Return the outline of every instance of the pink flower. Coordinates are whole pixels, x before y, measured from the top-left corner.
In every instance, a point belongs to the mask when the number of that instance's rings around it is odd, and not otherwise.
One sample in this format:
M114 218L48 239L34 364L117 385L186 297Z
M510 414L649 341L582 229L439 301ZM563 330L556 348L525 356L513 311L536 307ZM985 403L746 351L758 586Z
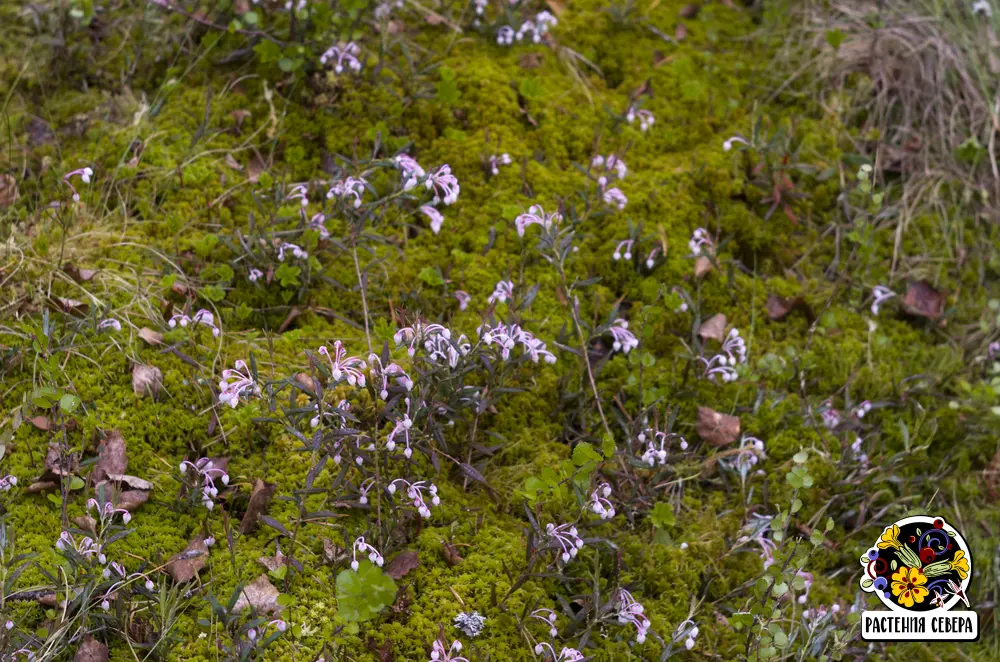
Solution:
M365 387L366 379L363 371L367 366L362 359L355 357L349 357L340 340L334 342L334 356L330 355L325 345L317 349L320 355L327 357L330 366L331 374L336 382L346 377L348 383L353 386Z
M528 212L520 215L515 220L515 225L519 236L523 237L527 228L532 225L538 225L547 230L561 222L562 218L558 212L546 215L541 206L534 205L529 208Z
M468 659L459 655L462 649L462 645L460 641L456 640L447 649L443 639L439 639L433 642L430 658L431 662L469 662Z
M430 221L430 226L433 233L438 234L444 222L444 216L436 209L429 205L424 205L419 208L419 211L425 215Z
M466 292L462 290L458 290L453 294L459 303L459 311L465 311L468 305L471 300L471 296Z
M628 329L628 322L622 318L618 318L612 324L609 330L614 339L612 347L613 351L621 351L626 355L634 348L638 347L639 342L635 335Z
M440 499L437 494L437 487L428 481L420 481L410 482L404 479L396 479L389 483L387 489L390 494L395 494L397 490L396 483L403 483L406 487L406 495L421 516L426 519L431 517L431 512L427 497L430 497L430 505L436 506L440 505Z
M513 289L514 285L512 281L508 280L502 280L497 282L493 293L488 298L488 303L492 304L495 302L505 303L509 299L513 299Z
M546 532L550 539L550 544L557 546L562 550L560 557L563 563L566 563L576 556L579 550L583 548L584 544L583 539L579 536L576 527L569 524L565 524L557 526L551 523L546 526Z
M361 70L361 64L357 56L360 55L360 48L353 42L342 43L331 47L324 52L320 57L320 64L325 65L331 61L335 61L334 70L338 74L343 72L345 63L348 68L356 73Z
M446 164L441 166L435 171L429 174L425 182L426 188L432 190L434 194L433 202L436 204L443 201L445 205L450 205L457 201L460 191L460 187L457 179L451 172L451 167Z
M67 185L73 192L72 197L74 201L80 201L80 196L77 190L73 185L70 179L75 176L79 176L84 184L89 184L94 173L93 169L90 166L74 170L64 175L62 179L63 183Z
M240 397L253 395L256 391L256 384L246 363L242 360L236 360L235 369L227 369L222 372L222 379L219 384L219 401L233 408L239 403Z
M426 173L416 160L406 154L398 154L394 160L397 166L401 171L404 191L408 191L415 187L421 179L425 177Z
M357 571L359 567L359 563L357 559L358 552L368 555L368 558L371 562L380 567L384 565L384 559L377 549L366 542L363 535L355 540L352 546L352 561L351 566L352 570Z
M630 592L624 589L620 589L617 606L618 610L617 619L619 623L626 624L632 623L637 629L636 641L640 644L644 642L651 624L649 620L644 614L644 609L643 605L634 599Z

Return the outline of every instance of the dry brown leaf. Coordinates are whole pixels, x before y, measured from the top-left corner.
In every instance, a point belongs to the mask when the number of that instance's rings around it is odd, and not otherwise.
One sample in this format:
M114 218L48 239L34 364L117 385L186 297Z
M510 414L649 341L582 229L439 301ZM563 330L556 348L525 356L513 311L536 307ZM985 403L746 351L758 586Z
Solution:
M546 4L550 9L557 17L562 14L565 8L565 4L560 0L546 0Z
M455 566L463 562L464 560L459 553L455 545L447 541L443 542L442 550L445 561L450 565Z
M18 193L17 180L12 176L8 174L0 174L0 210L5 209L13 205L18 198Z
M323 550L323 558L325 563L334 563L338 560L340 556L345 555L329 538L322 538Z
M148 501L150 497L150 492L146 490L129 490L120 492L117 502L117 508L125 510L131 513L140 506Z
M58 443L53 442L49 444L46 455L45 462L45 471L39 480L48 480L57 481L60 477L76 474L79 470L79 454L71 453L64 458Z
M542 53L534 52L527 52L522 55L519 60L519 66L524 69L534 69L540 66L543 55Z
M417 552L411 551L403 551L396 555L390 562L387 567L385 573L394 579L398 580L420 565L419 556Z
M435 26L444 23L445 19L440 15L436 13L431 12L425 16L425 22L429 25Z
M139 338L151 345L158 345L163 344L163 334L147 327L142 327L138 333Z
M276 485L272 483L267 483L260 479L256 479L253 486L251 496L245 513L242 519L239 530L243 534L253 533L258 528L260 516L265 513L268 505L275 491Z
M245 120L253 115L250 111L238 109L230 112L231 117L233 118L235 127L241 131Z
M56 308L67 313L74 313L85 314L89 308L89 304L74 299L59 297L55 297L54 301L59 304Z
M802 311L805 316L811 321L814 317L811 309L803 297L784 297L774 294L769 294L766 305L766 311L769 318L774 321L779 321L783 320L795 311Z
M295 375L294 379L307 393L315 395L319 391L318 386L314 378L307 373L300 372Z
M173 556L165 566L166 572L178 583L186 583L195 578L207 562L208 552L203 536L199 535L193 539L183 551Z
M57 487L58 483L51 481L37 481L30 484L25 490L29 493L37 493L53 489Z
M101 443L98 449L98 460L91 475L91 479L95 483L105 480L109 474L123 474L127 469L127 457L125 440L119 430L112 430Z
M687 36L687 29L685 23L678 23L675 29L675 40L679 42L685 40Z
M910 281L907 285L907 290L901 301L904 311L911 315L937 320L943 315L945 296L925 281Z
M74 517L73 521L78 528L96 535L96 520L88 515Z
M82 283L90 281L95 276L97 272L96 270L79 268L70 262L63 265L62 270L74 280L78 283Z
M714 270L714 266L709 258L702 256L696 258L694 266L694 274L696 278L700 279L709 273Z
M721 343L725 338L725 331L727 324L727 318L725 314L719 313L702 323L698 331L698 335L704 340L713 339Z
M278 589L273 586L266 575L261 575L251 583L245 586L232 611L239 613L251 606L257 613L268 613L275 615L283 609L277 602L280 595Z
M724 446L734 442L740 437L740 418L724 414L705 407L698 407L696 427L697 434L704 440L715 446Z
M107 646L89 635L87 635L78 649L74 657L74 662L107 662L109 659L109 654Z
M251 156L247 168L248 180L253 183L257 182L261 174L268 169L268 165L260 154L255 150Z
M46 431L51 430L53 425L50 419L46 417L42 416L37 416L30 419L29 420L34 426L40 430Z
M155 487L152 483L144 479L135 476L122 474L107 474L107 480L114 483L123 484L131 489L145 491L150 491Z
M237 162L231 153L228 153L224 160L227 166L236 171L243 171L243 166Z
M139 364L134 364L132 372L132 384L135 394L141 397L146 396L150 397L155 400L158 396L162 385L162 373L158 367Z
M679 16L682 18L689 19L695 18L699 13L701 8L700 4L694 3L683 6L679 12Z
M258 558L258 562L265 566L270 571L277 571L282 566L288 564L287 557L278 550L275 555L270 557L264 556Z

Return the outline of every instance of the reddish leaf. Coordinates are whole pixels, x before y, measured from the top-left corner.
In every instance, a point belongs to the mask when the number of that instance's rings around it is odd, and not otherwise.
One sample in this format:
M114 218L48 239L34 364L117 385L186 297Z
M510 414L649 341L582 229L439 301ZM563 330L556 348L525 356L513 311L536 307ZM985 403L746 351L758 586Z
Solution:
M687 29L685 23L678 23L675 29L675 40L679 42L685 40L687 36Z
M74 662L107 662L109 659L109 654L107 646L89 635L87 635L78 649L74 657Z
M945 299L944 295L925 281L908 281L907 290L901 301L904 311L911 315L936 320L940 319L943 314Z
M694 3L683 6L679 12L680 18L690 19L695 18L699 13L701 8L700 4Z
M51 421L47 417L41 416L37 416L30 419L29 420L34 426L40 430L46 431L51 430L53 425Z
M450 565L455 566L463 562L464 560L459 553L455 545L449 542L443 542L442 550L445 561Z
M810 322L814 317L812 310L803 297L784 297L774 294L769 294L767 300L766 309L769 319L775 321L779 321L783 320L795 311L801 311Z

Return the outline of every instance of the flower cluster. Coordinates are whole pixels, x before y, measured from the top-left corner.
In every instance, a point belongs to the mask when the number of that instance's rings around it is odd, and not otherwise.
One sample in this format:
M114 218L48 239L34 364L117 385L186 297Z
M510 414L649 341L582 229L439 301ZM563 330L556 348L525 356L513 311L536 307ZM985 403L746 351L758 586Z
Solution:
M4 492L8 492L17 485L18 481L17 477L11 474L9 474L0 479L0 489Z
M121 331L121 323L116 319L110 317L99 322L96 327L99 332L110 330L116 332Z
M403 483L406 487L406 496L411 500L413 505L421 516L426 519L431 516L430 506L428 506L424 491L430 498L430 504L436 507L440 504L440 499L437 494L437 487L428 481L420 481L410 482L404 479L396 479L389 483L387 489L390 494L395 494L397 490L396 483Z
M632 124L637 118L639 122L639 127L642 132L646 132L655 122L655 117L650 111L642 109L637 109L633 104L627 111L625 117L627 123Z
M674 433L667 433L650 429L647 429L639 434L637 438L640 443L646 443L646 448L640 459L651 467L657 463L664 465L667 456L666 445L668 440L676 438L680 440L680 447L682 451L688 449L688 444L683 437Z
M699 633L699 629L693 620L688 619L679 624L675 630L672 638L674 642L684 640L686 649L691 650L694 646Z
M627 173L627 167L623 160L612 153L606 157L597 154L591 161L591 168L596 170L600 173L597 180L598 184L603 188L607 184L609 175L614 174L620 180L624 179Z
M394 162L401 172L404 191L412 190L426 175L425 171L416 160L404 153L396 156Z
M697 228L693 233L691 238L688 243L689 248L692 256L711 256L714 252L714 243L708 233L704 228Z
M299 246L295 244L287 242L283 242L279 248L278 253L278 260L283 262L285 258L286 252L290 252L295 259L308 259L308 252L303 249Z
M74 170L64 175L62 181L73 191L72 196L73 200L78 202L81 199L79 193L72 183L71 178L75 176L79 176L84 184L89 184L94 173L93 169L90 166Z
M491 155L488 160L488 164L490 172L493 176L499 175L499 165L511 165L512 160L509 154L504 153L498 156L496 155Z
M228 485L230 479L228 473L223 469L215 466L214 462L211 458L203 457L193 463L186 460L181 463L179 467L182 474L186 474L189 468L193 470L196 479L200 476L202 483L202 504L209 510L214 509L214 500L217 496L219 491L214 480L219 479L224 486Z
M558 634L558 630L555 625L557 619L557 615L552 609L542 608L532 612L530 616L545 623L549 630L550 637L556 637Z
M384 558L375 547L366 542L363 536L356 538L352 546L352 557L351 568L356 572L359 568L359 562L357 559L358 552L368 555L368 560L380 567L384 565Z
M429 220L431 229L433 234L437 234L439 233L444 221L444 217L435 207L428 205L423 205L419 207L418 211L425 215Z
M879 285L874 287L872 291L873 297L874 299L871 305L871 311L873 315L878 315L881 307L885 302L897 296L892 290L884 286Z
M507 325L499 322L493 329L485 325L476 329L485 345L498 344L501 348L501 355L504 360L508 359L511 351L517 344L521 344L524 353L530 357L533 362L538 363L540 357L547 363L554 364L557 360L555 355L548 351L545 343L528 332L522 329L516 324Z
M88 512L94 510L102 522L113 518L116 513L121 513L123 522L127 524L131 519L131 513L124 509L118 509L109 501L104 503L103 508L96 499L92 498L87 501L86 508Z
M256 383L246 362L242 360L236 360L234 369L225 369L222 373L222 379L219 383L220 391L219 398L220 403L228 404L232 409L236 407L241 397L249 397L257 392Z
M218 337L221 331L216 325L213 314L206 309L200 309L191 317L183 313L174 314L168 322L168 328L182 327L186 327L190 324L201 324L207 326L212 329L213 336ZM110 320L118 325L113 324L109 325L116 330L120 330L120 324L115 320ZM100 324L98 328L102 328Z
M62 531L54 546L59 550L68 553L73 553L89 561L93 555L97 555L98 561L103 565L106 561L106 557L101 551L97 543L90 537L84 536L81 540L77 541L72 534L67 531Z
M546 532L550 539L551 544L562 549L560 557L564 563L568 562L578 554L579 550L583 548L584 544L583 540L578 534L576 527L569 524L556 525L549 523L546 527Z
M417 348L422 345L429 353L434 348L430 341L435 336L440 335L447 339L451 338L451 331L442 325L434 323L426 325L416 321L413 326L400 329L394 334L394 340L397 346L408 344L407 352L410 357L415 356Z
M412 426L412 420L409 415L410 411L410 399L405 397L405 402L407 410L403 415L403 417L397 421L393 429L388 435L386 447L390 452L395 450L396 446L396 436L402 434L405 443L404 456L409 459L412 455L412 450L410 446L410 430Z
M740 335L738 329L732 328L728 334L722 345L722 352L709 359L699 358L706 366L702 376L714 382L718 376L725 382L731 382L736 380L738 376L734 366L738 363L746 363L746 347L744 339Z
M562 216L557 211L547 215L540 205L534 205L529 208L528 212L520 215L514 221L518 236L523 237L528 227L532 225L540 225L544 230L548 230L562 221Z
M513 282L509 280L501 280L496 283L493 293L488 297L487 302L492 305L495 302L506 303L508 299L512 299L514 286Z
M352 41L345 44L341 43L330 47L320 57L320 63L325 66L329 62L334 62L334 69L337 74L343 73L345 66L356 73L361 71L362 66L358 57L361 52L360 47Z
M441 166L435 171L428 174L425 183L426 188L434 193L433 203L436 204L443 201L445 205L451 205L457 201L460 191L460 187L457 179L451 172L450 165L446 164Z
M447 363L450 368L454 369L458 364L460 357L467 355L472 348L465 335L461 335L458 339L454 341L449 337L439 334L431 337L425 343L425 348L428 353L428 358L435 363Z
M636 639L637 643L642 643L645 641L649 628L651 624L649 620L644 614L644 608L642 604L635 600L631 593L624 589L620 589L617 604L617 619L620 624L633 624L637 630Z
M556 17L548 11L540 11L536 16L534 21L529 20L522 23L515 36L516 41L521 41L526 35L531 34L532 41L535 43L540 43L542 36L558 23Z
M612 489L608 484L605 483L598 486L591 494L590 499L592 511L597 514L603 519L612 519L616 513L613 505L607 497L611 497Z
M469 662L468 659L459 655L462 649L461 641L455 640L448 648L441 638L433 642L430 657L431 662Z
M402 367L395 363L391 363L384 367L379 356L373 353L369 355L370 376L375 384L381 382L378 392L380 397L384 400L388 398L389 379L394 379L397 385L401 386L407 391L411 391L414 383Z
M331 374L335 382L345 378L350 385L362 387L366 386L366 378L363 371L368 367L362 359L355 357L349 357L340 340L334 342L334 353L332 357L325 346L318 347L318 354L327 357L330 367Z
M348 177L335 183L328 191L326 195L327 199L337 199L353 197L352 206L356 209L362 205L362 196L366 189L367 181L362 177Z
M535 646L534 651L536 655L540 656L544 655L545 651L547 650L553 662L582 662L586 659L584 655L575 649L567 647L562 648L558 656L553 647L549 644L545 642L541 642Z
M614 339L612 347L613 351L621 351L626 355L633 349L638 347L639 342L635 335L628 329L628 322L621 318L617 318L612 324L609 330Z

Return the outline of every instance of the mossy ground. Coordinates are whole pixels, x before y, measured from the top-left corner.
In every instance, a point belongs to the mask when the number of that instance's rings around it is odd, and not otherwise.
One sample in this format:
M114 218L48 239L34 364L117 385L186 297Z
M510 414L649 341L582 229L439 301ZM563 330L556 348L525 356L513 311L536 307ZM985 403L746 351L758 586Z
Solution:
M583 185L580 170L597 153L619 153L628 163L626 210L594 219L584 229L569 277L600 279L582 303L585 317L601 320L622 299L646 357L642 398L662 398L695 450L669 469L671 484L650 493L676 508L676 524L658 538L645 518L590 527L618 547L616 571L636 589L657 632L668 637L694 606L701 633L688 658L737 659L745 639L724 622L746 602L737 589L761 572L756 553L729 551L746 516L740 484L704 468L713 448L693 442L697 406L739 414L744 431L766 441L768 457L749 501L762 513L788 502L790 457L806 447L817 485L802 497L801 523L819 512L837 525L808 568L816 577L809 605L855 602L856 560L885 524L912 511L934 510L962 527L979 562L972 598L986 593L1000 521L976 480L996 452L991 393L976 395L982 376L960 331L978 320L989 293L981 273L992 263L989 240L967 248L976 259L956 261L953 247L990 234L952 219L946 237L937 218L918 219L901 238L904 255L923 255L903 276L928 279L950 294L947 328L884 311L873 329L865 298L873 285L889 281L895 226L877 230L865 259L831 280L826 269L836 253L826 225L835 219L839 178L799 180L809 197L797 205L797 223L746 197L744 172L722 141L751 127L754 103L766 95L771 46L750 11L706 3L679 43L656 35L674 33L683 1L639 2L627 22L617 22L602 2L575 0L561 13L552 43L499 48L490 35L414 23L408 35L423 60L453 71L460 95L449 103L436 94L440 68L407 74L404 66L369 66L356 78L319 74L309 83L245 65L219 64L233 41L144 3L114 3L97 29L70 31L63 47L45 45L14 3L5 3L0 75L9 94L3 154L5 172L25 173L18 202L4 212L11 237L0 261L4 314L0 348L25 348L22 321L37 318L48 294L83 300L128 322L120 334L81 336L60 360L66 384L84 403L72 444L85 445L97 431L120 429L128 443L130 470L157 485L152 498L133 518L134 533L117 546L136 563L162 561L205 527L222 540L219 514L177 506L178 462L193 452L231 457L232 487L245 491L256 477L277 483L280 496L302 485L311 460L279 426L252 422L262 403L220 409L209 387L225 367L253 352L263 375L280 377L307 364L303 351L338 338L358 350L365 345L361 299L350 254L331 247L316 252L325 278L286 301L279 286L250 286L241 276L221 282L225 298L199 302L218 311L224 333L167 331L200 368L137 338L139 327L166 329L159 310L175 281L197 291L220 282L212 267L235 257L225 241L265 204L275 182L299 182L319 176L325 154L369 153L377 136L396 150L410 143L422 163L450 163L463 188L439 236L414 217L388 231L383 249L362 258L368 267L367 300L378 344L390 338L399 308L473 336L487 297L501 277L540 291L522 320L540 338L555 339L571 325L553 270L515 233L512 217L534 203L553 210ZM425 660L429 644L460 610L478 610L490 619L485 634L466 645L471 660L533 660L516 622L526 604L552 605L555 581L532 578L499 610L491 596L505 594L524 557L526 521L519 491L527 478L570 457L563 429L576 414L561 396L587 390L576 357L564 351L557 366L539 366L478 425L505 442L484 470L497 498L445 468L436 478L444 504L406 545L420 554L421 566L401 580L410 599L405 610L362 625L360 635L335 634L334 566L323 563L322 537L339 541L364 529L367 515L345 509L340 517L304 530L295 553L308 570L284 589L297 599L284 615L297 629L268 649L269 659L314 659L324 644L350 660L376 660L376 648L389 638L397 660ZM696 294L702 319L721 311L748 339L751 369L730 386L697 379L681 350L692 334L692 314L667 309L659 293L676 285ZM760 107L774 125L794 123L804 163L835 170L844 155L838 116L803 107ZM54 566L61 511L44 496L21 493L8 505L19 551L39 551L41 565ZM276 550L272 529L238 538L232 560L222 544L214 548L201 581L220 597L264 571L256 559ZM845 475L847 437L826 431L814 411L828 397L839 407L869 399L879 406L864 423L871 473ZM216 660L215 632L198 623L210 610L197 601L181 618L172 659ZM25 423L6 449L5 470L26 481L39 473L50 434ZM742 264L695 282L686 243L699 225L727 241L720 257ZM610 259L616 244L639 222L661 239L665 254L652 271ZM594 660L659 659L659 644L636 645L625 628L609 627L590 636ZM597 378L610 413L615 393L635 409L637 362L619 354L601 365ZM61 174L90 163L98 173L63 227L48 202L66 199ZM3 407L22 407L38 375L29 351L3 373ZM960 654L955 646L896 645L879 652L858 646L854 655L930 661ZM766 296L804 296L820 316L814 327L798 315L773 323L765 314ZM137 399L128 373L132 361L156 365L165 375L160 400ZM643 103L658 119L648 133L614 119L643 84L653 91ZM229 156L246 170L258 152L270 166L256 183L227 163ZM986 616L984 641L960 651L987 660L997 648ZM81 285L58 270L66 260L100 272ZM10 614L30 627L44 620L43 608L20 604ZM501 150L514 162L488 177L482 159ZM586 551L578 562L580 578L611 558ZM452 567L440 552L444 540L457 543L465 562ZM574 496L541 505L550 516L578 507ZM295 517L294 505L277 499L269 514L280 522ZM134 659L121 638L107 632L114 660ZM459 313L450 294L460 288L472 294L474 305ZM518 92L524 80L536 80L540 94L526 101ZM440 269L445 285L429 284L419 277L427 267ZM70 515L82 515L86 496L78 493L69 504ZM293 304L303 311L285 331L277 332ZM569 47L601 70L570 60ZM213 406L220 424L209 431ZM870 516L857 524L862 502Z

